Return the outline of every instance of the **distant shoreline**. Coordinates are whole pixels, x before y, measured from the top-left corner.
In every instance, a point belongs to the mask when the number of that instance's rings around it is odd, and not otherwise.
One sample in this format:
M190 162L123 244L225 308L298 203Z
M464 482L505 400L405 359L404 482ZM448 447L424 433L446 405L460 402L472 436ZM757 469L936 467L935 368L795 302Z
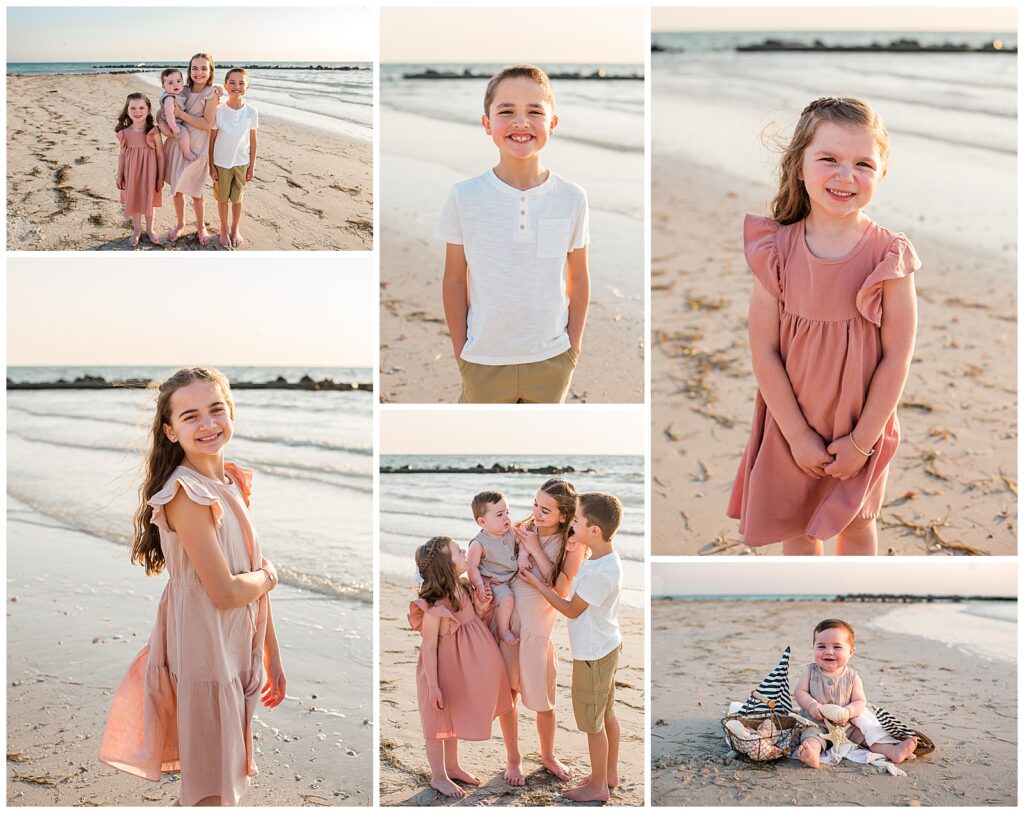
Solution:
M385 474L544 474L548 475L569 474L586 474L595 473L593 469L588 469L580 471L571 466L560 467L551 465L533 468L519 466L515 464L503 464L495 463L488 467L478 464L474 466L454 467L415 467L410 464L402 466L380 466L380 473Z
M918 39L902 38L885 43L877 42L866 44L830 45L819 39L809 42L771 38L767 38L761 42L735 46L726 50L742 53L753 52L824 52L847 53L923 53L1016 54L1018 50L1017 46L1003 47L1001 40L995 39L982 45L949 42L934 44L922 44ZM685 53L687 48L665 46L652 42L651 53Z
M108 380L100 376L84 375L69 381L63 378L49 382L17 382L7 379L7 390L86 390L109 389L145 389L152 383L149 379L131 378ZM337 382L328 377L318 381L306 375L297 381L291 383L281 376L270 382L254 382L236 381L231 383L232 390L294 390L317 391L356 391L373 392L373 383L361 382Z
M731 602L754 601L858 603L864 602L883 603L940 603L993 602L1017 602L1017 597L1011 596L910 595L906 594L846 594L833 596L821 595L792 596L753 595L653 595L652 601L682 602L697 601L726 601Z
M644 76L640 74L608 74L602 69L597 69L592 72L586 73L576 71L560 73L549 73L548 78L554 81L570 80L625 81L643 80ZM403 79L422 79L455 80L469 79L476 80L489 80L493 75L489 73L473 73L468 67L462 71L440 71L430 68L414 73L403 73Z

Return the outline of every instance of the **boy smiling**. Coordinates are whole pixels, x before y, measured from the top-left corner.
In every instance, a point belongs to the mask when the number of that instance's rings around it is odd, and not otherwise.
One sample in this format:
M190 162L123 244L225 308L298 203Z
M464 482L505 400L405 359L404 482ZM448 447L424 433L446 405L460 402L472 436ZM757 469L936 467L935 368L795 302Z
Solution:
M499 150L499 162L491 171L454 185L445 205L437 235L447 243L443 287L445 315L462 380L461 403L561 403L565 399L580 352L589 299L588 243L590 222L585 191L564 180L542 166L540 156L557 125L554 97L547 74L532 65L517 65L502 69L490 80L485 95L482 125Z

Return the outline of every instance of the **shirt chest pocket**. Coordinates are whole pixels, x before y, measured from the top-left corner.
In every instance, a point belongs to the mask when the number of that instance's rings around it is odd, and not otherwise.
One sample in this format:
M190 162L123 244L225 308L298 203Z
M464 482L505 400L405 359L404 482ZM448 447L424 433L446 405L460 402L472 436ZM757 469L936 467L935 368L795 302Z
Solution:
M537 258L552 258L565 257L568 253L570 238L570 221L567 217L557 219L539 219L537 230Z

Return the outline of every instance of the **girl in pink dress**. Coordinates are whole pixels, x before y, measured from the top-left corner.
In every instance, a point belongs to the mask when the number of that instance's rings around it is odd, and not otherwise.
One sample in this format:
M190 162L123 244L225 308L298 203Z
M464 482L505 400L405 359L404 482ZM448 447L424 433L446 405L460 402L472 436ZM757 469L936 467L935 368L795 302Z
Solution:
M467 568L466 553L449 537L440 536L431 539L416 550L415 559L422 581L418 599L411 603L408 618L411 626L423 634L417 666L417 689L419 709L431 774L431 786L445 796L462 799L467 793L454 781L475 786L481 781L460 767L458 760L458 740L485 740L490 739L493 719L513 712L512 697L502 659L491 633L477 615L466 579Z
M728 513L739 520L746 545L757 547L781 541L786 555L821 555L824 540L836 537L838 554L873 555L877 552L876 520L883 502L888 467L900 441L896 407L907 379L914 348L917 319L913 274L921 265L908 239L873 222L864 212L887 170L889 137L879 116L865 101L849 98L821 98L805 107L781 161L779 189L773 201L771 218L747 216L744 226L745 256L756 280L749 312L749 340L758 387L752 431L733 487Z
M256 772L250 725L259 699L270 709L284 700L286 685L268 594L278 583L274 566L264 557L248 510L252 472L224 460L224 448L233 435L233 403L227 379L214 369L191 368L178 371L160 385L132 542L132 559L152 575L166 568L169 576L149 642L131 664L114 697L99 755L102 763L154 782L165 772L181 771L180 805L235 805Z
M130 93L114 127L120 146L115 183L120 192L120 201L124 206L124 215L133 221L132 247L138 246L141 238L143 216L146 224L146 234L151 243L158 246L161 242L153 230L154 208L161 206L161 189L163 170L163 148L159 129L155 127L149 98L141 93Z

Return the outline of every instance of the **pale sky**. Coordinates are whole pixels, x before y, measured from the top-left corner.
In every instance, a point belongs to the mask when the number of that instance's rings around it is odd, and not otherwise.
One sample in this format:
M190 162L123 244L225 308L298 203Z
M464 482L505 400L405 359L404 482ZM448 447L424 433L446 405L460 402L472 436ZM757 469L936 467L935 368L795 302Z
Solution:
M652 31L736 31L749 32L779 30L842 31L973 31L1008 32L1017 30L1016 7L927 6L915 7L875 7L863 6L855 8L833 7L823 3L816 7L724 7L652 8L651 23Z
M78 252L73 258L7 258L7 363L11 366L130 365L176 365L187 357L227 366L317 366L372 367L376 334L377 292L372 280L371 259L334 253L321 257L295 253L284 259L263 257L256 254L214 255L146 252L134 258Z
M527 407L514 410L447 408L442 411L421 409L380 410L380 454L472 454L643 455L647 422L641 407L612 409L588 405L584 407Z
M676 595L811 595L857 593L889 593L1004 596L1017 596L1017 570L1014 563L959 557L906 558L886 557L863 561L846 559L824 558L818 560L773 562L757 556L756 561L737 560L734 556L716 559L706 558L697 563L651 562L651 596Z
M616 8L582 9L530 7L511 8L382 8L380 12L381 63L561 63L644 64L646 49L643 8Z
M95 7L9 7L7 11L7 62L130 61L185 63L195 52L209 52L218 65L231 61L281 61L338 62L373 61L377 36L374 10L366 8L306 7L197 7L157 4L150 8L123 6Z

